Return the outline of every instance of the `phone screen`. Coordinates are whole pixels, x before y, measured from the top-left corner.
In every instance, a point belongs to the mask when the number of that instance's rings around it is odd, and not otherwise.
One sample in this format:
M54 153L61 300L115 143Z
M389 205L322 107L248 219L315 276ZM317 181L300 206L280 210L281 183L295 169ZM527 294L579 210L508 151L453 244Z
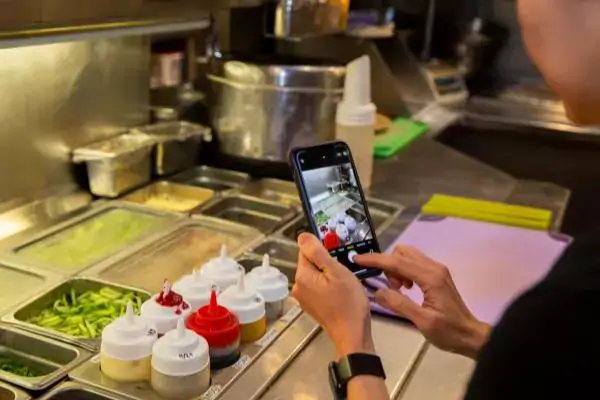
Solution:
M302 194L304 207L312 229L319 237L332 256L347 267L358 276L377 275L380 271L363 268L354 263L354 258L357 254L379 252L379 248L364 197L350 151L346 144L339 142L294 151L297 184Z

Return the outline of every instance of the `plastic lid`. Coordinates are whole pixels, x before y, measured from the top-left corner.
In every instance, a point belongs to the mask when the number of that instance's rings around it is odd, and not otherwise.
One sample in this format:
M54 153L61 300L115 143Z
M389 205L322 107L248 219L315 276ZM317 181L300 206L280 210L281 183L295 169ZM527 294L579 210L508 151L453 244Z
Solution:
M185 328L184 318L179 318L176 329L170 331L154 343L152 354L152 368L163 374L174 376L188 376L199 372L209 367L209 347L207 341L193 332Z
M239 321L237 317L225 307L218 305L217 300L216 291L212 290L209 305L201 307L198 311L191 315L186 324L188 328L205 338L211 348L219 348L226 347L239 340L241 334Z
M128 302L125 316L118 318L103 329L102 334L101 352L113 358L124 360L139 360L150 356L152 352L152 347L157 338L157 331L152 327L142 318L134 314L132 303Z
M346 73L343 100L338 104L336 118L337 125L352 126L374 126L376 117L376 107L371 99L371 73L370 58L365 55L349 63L346 67Z
M275 267L270 265L269 256L270 255L266 254L263 257L262 266L255 267L247 276L248 285L253 287L262 295L266 302L274 302L284 300L289 294L289 283L288 278Z
M255 322L265 316L265 299L261 296L255 288L245 286L245 273L242 271L238 273L238 280L237 285L231 286L221 293L219 297L220 303L234 313L238 317L240 324L247 324Z
M182 296L173 290L169 282L165 280L163 290L142 304L141 311L141 316L154 325L159 334L163 334L170 330L175 328L177 320L181 317L186 318L192 311L190 304L184 300Z
M243 271L243 267L237 263L234 259L228 256L227 252L227 248L225 244L222 244L220 256L212 259L202 266L200 273L204 277L211 281L215 282L221 290L224 290L230 286L235 285L240 271Z
M185 276L179 281L173 285L173 289L181 294L184 298L184 299L190 303L193 310L195 310L204 305L209 303L211 292L213 288L217 291L219 291L218 285L205 277L203 277L197 269L193 273Z

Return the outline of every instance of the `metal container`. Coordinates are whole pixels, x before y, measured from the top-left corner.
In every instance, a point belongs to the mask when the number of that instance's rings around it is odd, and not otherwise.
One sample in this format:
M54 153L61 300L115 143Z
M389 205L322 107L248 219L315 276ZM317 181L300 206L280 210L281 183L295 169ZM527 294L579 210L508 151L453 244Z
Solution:
M171 181L206 188L220 193L234 189L240 189L250 181L250 176L244 173L205 166L201 166L185 171L169 179Z
M274 34L276 37L287 38L301 38L341 32L346 28L350 1L330 0L278 0L275 13Z
M209 189L180 184L164 181L160 181L140 189L139 189L123 198L122 200L141 204L164 211L179 212L187 213L209 200L215 195L214 191Z
M298 246L294 243L293 243L275 238L268 238L249 251L261 258L265 254L269 255L270 259L274 260L278 260L291 265L297 265L298 259Z
M233 194L210 202L198 209L198 213L215 217L231 221L252 227L262 232L267 234L272 232L284 224L296 215L295 209L280 203L269 201L254 197L240 194Z
M226 61L216 60L213 64L213 73L208 76L212 86L211 113L212 124L218 137L221 152L228 155L250 159L285 162L290 149L295 147L312 145L333 139L335 135L335 120L336 106L342 95L345 72L345 67L331 66L266 64L262 65L239 61Z
M124 134L114 138L95 143L75 149L73 153L73 163L79 163L86 162L90 189L95 195L105 197L116 197L127 190L141 185L149 181L151 176L150 165L150 152L155 142L152 137L145 135L138 135Z
M26 393L20 390L15 388L8 384L0 382L0 399L5 400L28 400L32 398Z
M276 179L266 178L251 182L242 189L242 193L256 197L279 202L290 206L301 207L301 203L296 185L292 182Z
M0 358L9 358L40 372L41 376L33 377L24 377L0 370L0 379L32 391L44 390L67 376L70 370L92 356L91 352L59 342L3 324L0 324Z
M0 282L5 282L0 293L0 310L6 310L40 292L48 288L59 280L60 276L55 274L21 270L5 265L0 265Z
M136 243L167 228L183 217L179 214L161 212L131 203L121 202L107 202L95 207L85 213L61 223L30 237L25 238L19 243L12 244L0 254L0 258L3 263L25 270L50 270L65 276L69 276L88 268L102 261ZM118 236L119 232L102 231L102 227L109 229L113 226L115 221L113 217L115 212L119 212L122 218L126 216L131 219L131 225L121 227L129 230L125 238ZM137 235L131 231L133 223L143 220L146 227L141 226ZM101 245L101 241L114 239L114 243L108 242ZM62 260L58 258L69 255ZM72 239L76 244L70 244ZM74 250L80 251L75 254Z
M99 389L72 382L65 382L56 387L43 396L38 399L41 400L114 400L120 400L125 398Z
M181 223L162 236L146 242L141 248L133 249L117 261L110 260L89 270L85 271L85 276L97 277L105 281L137 287L153 292L161 291L165 279L175 282L185 275L200 267L210 259L219 255L222 244L226 244L230 255L234 258L263 238L261 233L254 229L227 221L200 215L194 217L194 220Z
M401 205L374 198L367 198L367 203L370 215L377 234L381 234L393 223L404 208ZM310 231L307 220L303 214L290 222L278 231L278 234L285 238L295 242L300 233Z
M98 291L104 287L108 287L118 291L132 291L141 295L145 300L150 298L150 294L135 288L110 283L96 279L82 278L71 278L55 286L48 291L44 292L22 305L18 306L2 318L2 320L21 328L30 331L58 340L68 343L77 345L89 350L96 351L100 349L101 338L87 339L79 338L54 330L36 325L28 322L29 319L40 314L45 309L53 307L54 303L65 295L69 294L72 288L78 293L89 291Z
M152 154L154 174L160 176L169 175L192 167L196 164L196 160L201 146L202 141L211 141L210 128L184 121L174 121L172 122L165 122L132 129L132 133L139 133L151 136L156 142Z

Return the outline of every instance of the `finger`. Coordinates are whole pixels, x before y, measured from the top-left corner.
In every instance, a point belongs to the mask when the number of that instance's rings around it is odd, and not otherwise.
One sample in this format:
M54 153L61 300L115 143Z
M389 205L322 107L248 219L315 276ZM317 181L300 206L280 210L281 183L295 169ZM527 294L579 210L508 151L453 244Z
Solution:
M424 317L424 313L422 307L415 303L406 296L397 291L389 289L380 289L375 294L375 301L382 306L387 308L397 313L397 314L410 320L418 326Z
M305 257L307 261L313 264L317 268L323 271L334 270L338 267L338 263L334 260L318 238L317 239L313 234L303 233L298 238L298 243L300 246L300 254Z
M393 256L386 254L380 254L375 253L371 254L363 254L355 256L354 261L361 266L371 268L378 268L383 270L387 276L394 275L397 277L412 281L416 281L419 285L423 274L422 268L423 267L410 262L405 258L401 256Z
M315 279L317 274L321 273L301 252L298 256L298 264L295 276L295 283L302 285L310 285Z
M404 280L395 276L391 274L386 274L389 283L389 287L392 289L397 290L404 286Z

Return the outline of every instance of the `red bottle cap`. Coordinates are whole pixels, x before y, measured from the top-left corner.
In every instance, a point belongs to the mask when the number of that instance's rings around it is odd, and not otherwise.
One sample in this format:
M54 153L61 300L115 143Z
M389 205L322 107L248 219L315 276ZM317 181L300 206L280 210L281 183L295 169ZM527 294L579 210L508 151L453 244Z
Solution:
M200 308L188 318L186 324L187 328L195 332L206 339L210 347L215 347L220 348L229 346L240 339L241 332L238 318L226 308L217 304L216 292L212 290L209 304Z

